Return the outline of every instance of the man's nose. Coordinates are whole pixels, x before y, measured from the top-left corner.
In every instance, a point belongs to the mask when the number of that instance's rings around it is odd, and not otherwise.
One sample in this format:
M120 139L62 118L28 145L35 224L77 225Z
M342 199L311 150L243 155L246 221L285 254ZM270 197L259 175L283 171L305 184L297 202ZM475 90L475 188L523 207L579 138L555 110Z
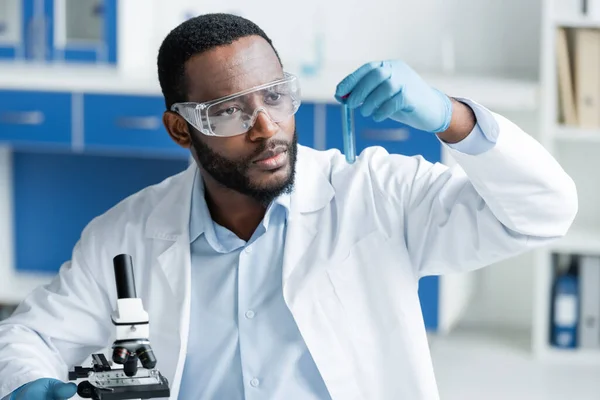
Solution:
M268 114L265 110L258 110L254 123L254 124L247 134L250 140L254 141L262 139L268 139L276 134L279 130L279 126L274 122L273 122Z

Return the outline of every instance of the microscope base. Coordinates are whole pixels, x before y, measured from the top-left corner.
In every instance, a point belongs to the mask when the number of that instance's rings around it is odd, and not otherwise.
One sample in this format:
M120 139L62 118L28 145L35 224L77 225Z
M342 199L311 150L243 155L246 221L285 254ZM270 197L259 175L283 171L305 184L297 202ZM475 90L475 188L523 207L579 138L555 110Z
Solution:
M74 371L70 372L69 379L73 380L84 378L88 379L79 383L77 392L80 397L96 400L113 400L136 399L167 398L171 395L167 379L161 375L157 369L149 370L141 368L137 372L135 376L127 376L122 369L112 369L105 357L101 354L93 354L93 368L75 367Z

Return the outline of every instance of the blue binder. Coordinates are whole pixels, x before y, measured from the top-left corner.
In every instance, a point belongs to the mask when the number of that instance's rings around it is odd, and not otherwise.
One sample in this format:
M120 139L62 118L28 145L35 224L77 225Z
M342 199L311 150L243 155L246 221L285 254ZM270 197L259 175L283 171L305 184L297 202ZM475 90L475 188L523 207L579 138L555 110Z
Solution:
M558 274L554 282L552 302L551 335L551 342L553 346L561 348L577 348L577 343L580 301L579 300L579 285L576 271L577 267L577 262L575 257L573 257L569 270L564 273Z

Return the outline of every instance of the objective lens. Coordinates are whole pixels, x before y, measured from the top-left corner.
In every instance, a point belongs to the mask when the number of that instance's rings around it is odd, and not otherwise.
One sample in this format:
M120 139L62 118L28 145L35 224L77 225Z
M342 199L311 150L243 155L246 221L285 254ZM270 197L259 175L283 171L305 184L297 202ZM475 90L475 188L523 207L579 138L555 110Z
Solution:
M155 367L157 361L152 349L149 345L141 345L137 350L136 354L139 358L141 362L143 367L147 369L151 369Z
M113 355L112 358L115 363L120 364L125 364L127 361L129 356L129 352L126 348L122 347L115 347L113 351Z
M130 357L124 365L124 371L125 375L129 377L133 377L137 373L138 367L138 361L137 357L134 355Z

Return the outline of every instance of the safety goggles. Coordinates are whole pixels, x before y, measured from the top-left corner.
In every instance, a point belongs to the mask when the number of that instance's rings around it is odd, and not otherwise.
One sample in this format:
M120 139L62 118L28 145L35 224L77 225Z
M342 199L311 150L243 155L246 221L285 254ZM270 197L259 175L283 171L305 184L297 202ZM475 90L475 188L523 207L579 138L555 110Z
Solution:
M218 99L203 103L186 102L173 104L171 110L179 114L190 124L205 135L223 137L229 137L239 135L248 132L254 124L259 112L265 112L273 122L278 123L286 120L296 113L301 103L299 82L296 76L284 72L284 78Z

